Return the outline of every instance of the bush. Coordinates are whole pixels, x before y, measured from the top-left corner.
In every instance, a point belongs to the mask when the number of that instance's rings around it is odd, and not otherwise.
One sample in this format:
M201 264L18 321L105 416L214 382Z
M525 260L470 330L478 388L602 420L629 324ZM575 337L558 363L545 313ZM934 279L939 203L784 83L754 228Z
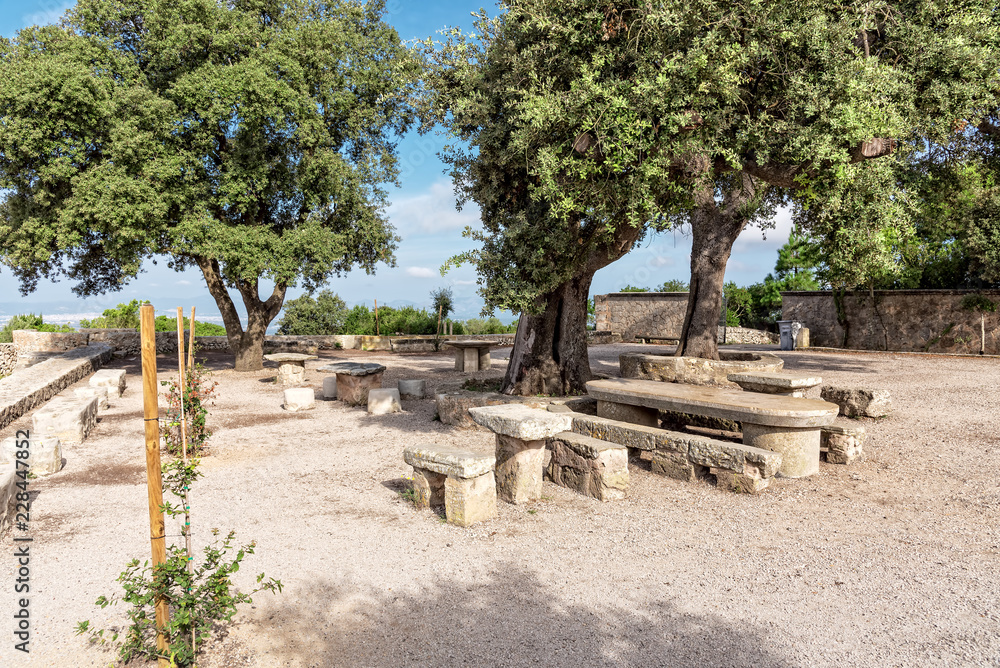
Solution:
M329 290L321 290L314 299L311 293L289 301L284 305L284 314L279 323L278 333L284 335L329 335L346 333L345 324L348 313L345 303L338 295Z
M365 305L357 305L350 310L345 317L342 329L342 334L359 335L374 335L376 330L374 314Z
M468 335L478 335L497 334L512 333L516 332L517 326L517 322L515 321L509 325L504 325L495 315L487 319L471 319L466 321L464 329Z
M689 292L689 283L681 279L669 279L659 286L656 291L661 292Z
M92 320L82 319L79 324L83 328L111 328L138 329L140 325L139 309L140 305L139 300L133 300L128 303L120 303L114 308L105 310L101 316Z
M650 292L649 288L645 287L639 287L627 285L618 291L622 293L637 292Z
M217 324L198 321L196 319L195 324L195 336L222 336L226 335L226 331L225 327ZM177 328L177 321L176 317L160 316L155 317L155 332L176 332ZM190 322L189 318L183 318L183 323L184 331L188 333L190 326Z
M12 335L13 331L21 329L33 329L42 332L75 332L74 328L67 325L56 325L44 323L42 315L28 314L21 314L13 316L0 331L0 343L13 343Z

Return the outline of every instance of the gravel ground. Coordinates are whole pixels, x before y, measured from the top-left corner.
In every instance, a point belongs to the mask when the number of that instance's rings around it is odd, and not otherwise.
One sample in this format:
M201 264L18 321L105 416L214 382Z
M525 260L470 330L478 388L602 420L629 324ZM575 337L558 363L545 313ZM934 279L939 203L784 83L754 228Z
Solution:
M284 582L282 595L259 594L210 648L202 668L309 666L1000 666L1000 511L999 360L918 355L804 352L782 353L787 369L817 372L830 384L883 387L891 391L896 413L889 420L869 421L865 460L850 467L822 464L818 475L806 480L780 480L758 498L723 493L707 483L680 483L635 467L627 500L603 504L546 482L543 500L523 508L500 503L499 518L466 530L447 525L432 511L417 511L399 495L409 471L400 454L406 445L427 440L491 452L492 434L451 429L436 420L433 400L404 402L405 413L379 417L323 400L308 414L284 414L278 388L267 382L275 369L243 375L225 369L225 357L207 357L221 386L209 420L216 433L192 497L196 545L205 543L209 527L230 528L259 544L235 579L246 590L261 571ZM72 633L77 621L87 619L100 626L123 625L124 609L95 609L96 596L115 592L115 579L130 558L149 556L139 371L136 360L124 360L130 384L83 445L67 447L65 469L31 484L31 654L16 653L9 630L0 643L0 666L107 667L114 657ZM451 358L440 355L390 355L338 352L325 357L386 363L385 387L402 378L426 378L430 386L458 379ZM15 607L12 535L0 538L0 616L10 621ZM659 346L596 346L590 351L595 372L615 375L621 351L669 351ZM309 364L307 383L321 388L323 359ZM494 369L479 376L500 376L508 350L496 350ZM26 417L0 434L31 426ZM175 358L160 357L160 368L175 368Z

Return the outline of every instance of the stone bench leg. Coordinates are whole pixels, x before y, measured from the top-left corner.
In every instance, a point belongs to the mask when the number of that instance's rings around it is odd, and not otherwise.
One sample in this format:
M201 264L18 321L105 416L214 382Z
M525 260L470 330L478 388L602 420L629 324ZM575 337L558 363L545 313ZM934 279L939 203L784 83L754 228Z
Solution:
M305 379L305 367L292 364L281 364L279 367L276 382L278 386L287 387L295 386L304 383Z
M820 427L798 428L767 426L743 422L743 444L782 454L782 462L777 474L783 477L798 478L816 474L819 469L820 447Z
M523 504L541 498L541 494L544 470L545 440L526 441L497 433L496 438L496 485L498 496L505 501L515 504Z
M96 423L98 411L98 399L96 396L89 399L55 399L34 414L33 419L33 434L38 437L45 436L55 436L63 443L78 444L82 443Z
M552 453L547 472L547 476L553 483L573 490L581 494L603 501L620 500L625 498L629 482L627 447L606 447L600 451L596 451L573 447L573 439L580 440L587 438L573 434L554 438L549 440L548 446Z
M478 349L478 371L487 370L491 368L492 363L492 359L490 355L490 351L489 347L484 349Z
M467 527L497 516L497 491L494 474L490 472L474 478L460 478L449 475L444 482L444 499L447 521L458 526Z
M445 483L447 476L444 474L413 466L413 479L414 505L418 508L424 509L445 504Z
M863 426L848 428L837 425L821 428L821 451L826 453L826 462L833 464L850 464L861 458L866 431Z
M597 405L597 417L657 428L659 427L659 411L655 409L598 400Z

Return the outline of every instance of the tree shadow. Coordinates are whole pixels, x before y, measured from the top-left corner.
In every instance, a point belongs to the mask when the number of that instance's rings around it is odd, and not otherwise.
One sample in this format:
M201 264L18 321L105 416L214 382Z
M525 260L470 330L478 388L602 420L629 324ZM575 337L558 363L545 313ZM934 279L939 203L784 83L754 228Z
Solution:
M273 655L296 665L374 666L409 665L442 666L464 665L515 666L660 666L790 668L793 664L773 653L767 631L744 622L737 626L719 617L689 612L678 607L673 596L665 592L659 601L630 608L625 598L589 596L600 603L577 603L579 595L556 593L534 574L508 562L478 581L428 578L419 593L397 593L386 589L361 591L346 584L316 582L278 597L278 609L266 605L267 621L253 620L251 631ZM614 593L615 587L594 575L578 576L577 592L593 588Z

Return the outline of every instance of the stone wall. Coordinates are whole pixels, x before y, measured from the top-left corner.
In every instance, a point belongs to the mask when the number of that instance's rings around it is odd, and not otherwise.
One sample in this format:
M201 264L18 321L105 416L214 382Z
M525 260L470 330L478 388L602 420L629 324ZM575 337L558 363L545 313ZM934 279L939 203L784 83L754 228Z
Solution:
M836 303L831 292L782 292L783 319L799 321L810 330L811 346L860 349L978 354L982 340L980 314L962 310L959 305L963 298L975 291L957 290L900 290L896 291L875 291L874 300L869 292L847 293L843 300L843 317L838 319ZM1000 312L985 314L985 353L1000 356ZM1000 290L981 292L1000 307Z
M657 338L666 339L676 339L680 336L688 301L688 293L616 293L595 296L596 331L610 331L620 334L623 341Z
M29 329L27 330L14 330L12 334L13 342L18 354L33 353L62 353L88 344L88 334L79 332L58 333L52 332L41 332Z
M7 344L0 344L0 377L6 376L13 372L17 359L17 355L16 348L12 342Z

